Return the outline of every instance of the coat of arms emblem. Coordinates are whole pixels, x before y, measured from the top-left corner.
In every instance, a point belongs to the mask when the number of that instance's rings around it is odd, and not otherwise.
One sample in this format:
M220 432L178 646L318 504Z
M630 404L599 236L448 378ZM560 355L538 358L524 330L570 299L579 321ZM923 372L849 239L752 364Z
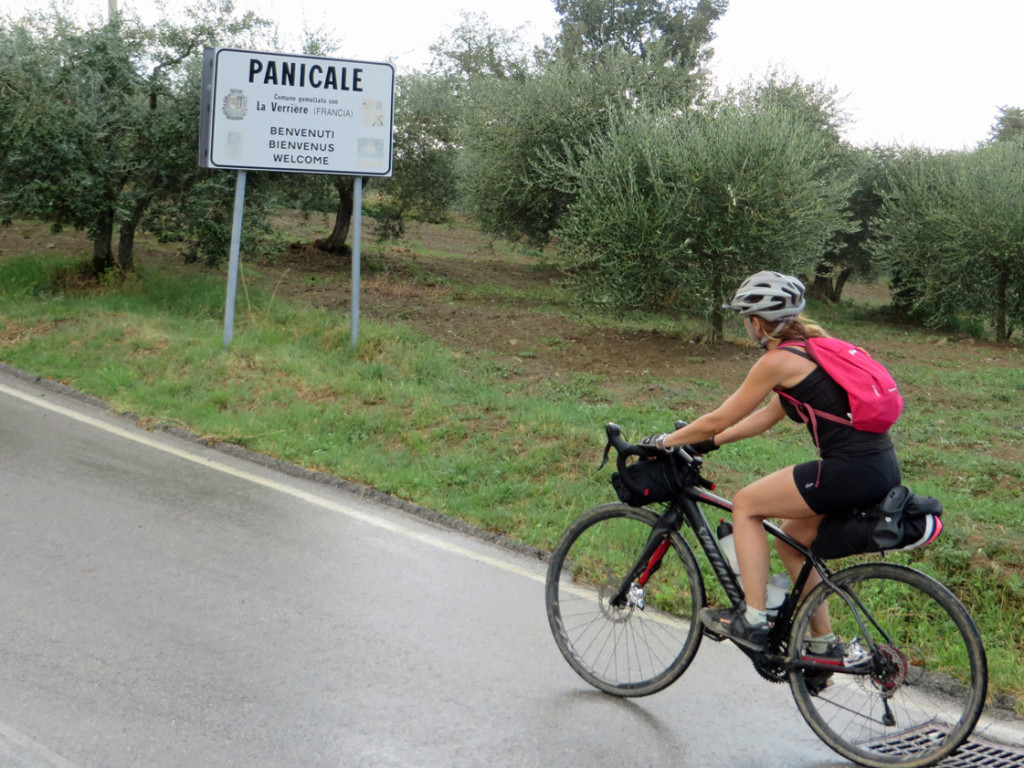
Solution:
M228 94L224 97L223 108L223 112L227 119L236 120L240 120L244 118L247 112L248 105L247 98L241 89L232 88Z

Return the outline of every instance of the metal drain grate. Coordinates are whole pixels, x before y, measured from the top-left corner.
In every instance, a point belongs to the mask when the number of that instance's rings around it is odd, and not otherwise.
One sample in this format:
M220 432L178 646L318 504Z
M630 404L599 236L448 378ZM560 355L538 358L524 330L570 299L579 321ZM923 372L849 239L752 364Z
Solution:
M977 739L971 739L959 748L957 753L939 764L939 768L1024 768L1024 750L1005 746Z
M938 764L938 768L1024 768L1024 749L1002 745L975 737L963 744L954 755ZM911 755L921 750L925 742L945 736L945 730L933 726L925 726L892 739L888 739L869 746L873 750L886 754L904 754Z

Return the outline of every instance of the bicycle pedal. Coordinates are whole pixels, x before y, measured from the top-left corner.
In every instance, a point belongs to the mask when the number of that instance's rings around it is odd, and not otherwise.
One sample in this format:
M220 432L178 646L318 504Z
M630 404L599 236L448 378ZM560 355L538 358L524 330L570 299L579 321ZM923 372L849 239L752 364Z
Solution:
M724 635L720 634L714 632L706 627L702 627L702 632L705 637L709 638L714 641L720 643L726 640L728 638Z

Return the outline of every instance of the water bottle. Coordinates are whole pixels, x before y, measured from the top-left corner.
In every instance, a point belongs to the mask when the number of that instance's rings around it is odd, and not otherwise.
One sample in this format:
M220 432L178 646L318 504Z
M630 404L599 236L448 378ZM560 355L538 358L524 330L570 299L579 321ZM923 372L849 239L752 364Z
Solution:
M791 587L791 583L788 577L784 574L773 574L768 581L766 591L766 611L770 617L776 616L786 598Z
M737 578L738 583L740 580L738 562L736 555L732 524L724 520L720 520L717 530L717 535L720 546L729 564Z

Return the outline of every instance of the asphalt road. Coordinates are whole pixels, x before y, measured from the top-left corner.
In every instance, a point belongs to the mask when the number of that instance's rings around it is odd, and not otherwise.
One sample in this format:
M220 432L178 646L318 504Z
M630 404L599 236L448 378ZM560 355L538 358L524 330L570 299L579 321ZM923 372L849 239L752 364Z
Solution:
M785 686L763 682L733 647L705 642L692 668L670 689L642 700L619 700L591 690L562 660L548 632L543 601L543 562L387 505L170 435L148 433L96 406L0 371L0 766L7 768L265 767L618 766L644 764L810 768L847 764L821 745L800 718Z

